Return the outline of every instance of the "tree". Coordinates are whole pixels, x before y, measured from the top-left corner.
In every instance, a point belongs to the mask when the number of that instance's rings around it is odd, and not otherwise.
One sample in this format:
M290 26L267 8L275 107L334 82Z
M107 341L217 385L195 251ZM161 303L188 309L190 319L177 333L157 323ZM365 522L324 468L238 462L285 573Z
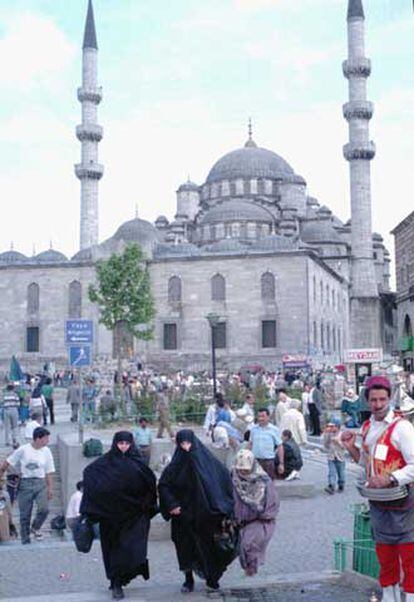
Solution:
M98 261L96 267L97 285L89 285L89 300L98 305L100 313L99 322L112 331L119 329L120 339L117 349L118 367L118 376L121 371L121 360L125 351L126 332L140 340L151 340L153 336L153 328L152 321L156 313L154 301L151 291L149 274L144 254L140 246L136 244L126 246L122 255L112 254L109 259Z

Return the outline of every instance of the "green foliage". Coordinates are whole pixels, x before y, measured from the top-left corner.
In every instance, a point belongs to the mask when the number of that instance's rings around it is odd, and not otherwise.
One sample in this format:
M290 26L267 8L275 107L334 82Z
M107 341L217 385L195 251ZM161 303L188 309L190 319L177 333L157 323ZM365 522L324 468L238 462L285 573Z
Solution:
M143 252L138 244L127 245L122 255L112 254L108 260L99 261L96 267L97 285L89 285L89 300L98 305L100 312L100 322L110 330L114 330L117 324L121 324L134 336L139 339L148 340L152 339L153 333L153 327L151 323L155 315L155 306L150 287L150 279Z

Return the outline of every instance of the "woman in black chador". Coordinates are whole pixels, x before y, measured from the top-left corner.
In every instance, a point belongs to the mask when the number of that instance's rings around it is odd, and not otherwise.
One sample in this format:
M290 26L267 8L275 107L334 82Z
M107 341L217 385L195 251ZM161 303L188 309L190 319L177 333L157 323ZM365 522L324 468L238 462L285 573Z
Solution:
M124 597L122 586L126 585L139 574L145 579L149 579L149 571L147 557L147 547L150 524L150 518L154 515L156 506L156 480L152 471L147 467L135 445L132 432L116 432L110 451L96 460L85 469L83 478L84 490L80 511L82 515L88 515L93 522L99 522L102 553L106 573L114 599L120 599Z
M229 472L198 439L191 430L182 430L177 433L176 440L177 446L171 462L162 473L159 483L160 506L163 517L167 520L172 519L171 536L175 545L180 570L186 574L181 590L184 594L194 591L194 582L193 571L205 580L208 588L214 590L219 589L219 580L226 569L229 560L221 554L214 536L220 533L223 518L232 516L234 507L232 483Z

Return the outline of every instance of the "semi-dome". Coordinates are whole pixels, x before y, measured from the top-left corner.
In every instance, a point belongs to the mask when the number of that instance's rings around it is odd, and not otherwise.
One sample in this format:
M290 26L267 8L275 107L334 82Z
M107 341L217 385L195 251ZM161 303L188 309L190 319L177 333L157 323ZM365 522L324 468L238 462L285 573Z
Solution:
M201 218L200 223L201 225L207 224L220 223L232 221L243 222L249 221L254 222L258 222L273 223L274 219L273 215L265 208L253 202L232 199L218 204L213 207Z
M64 254L53 249L49 249L40 253L34 257L35 262L47 263L66 262L68 259Z
M260 239L252 245L252 251L275 251L292 250L297 247L296 241L291 239L291 238L276 234L271 234Z
M251 139L243 148L237 149L228 153L221 158L214 164L207 177L206 183L208 184L219 181L226 180L232 180L240 178L246 179L255 178L282 179L294 176L294 172L291 166L281 157L274 152L257 146Z
M332 222L329 220L315 220L304 223L301 233L301 238L304 242L311 243L342 243L341 239L338 233L333 226Z
M135 218L122 224L115 233L112 238L113 240L117 241L121 240L125 242L134 242L142 244L149 243L153 243L159 241L159 235L155 227L149 222L139 218Z
M91 261L92 259L92 250L89 246L88 248L82 249L77 252L71 259L71 261L80 261L78 262L85 261Z
M13 250L9 250L0 254L0 262L4 264L7 263L7 264L22 263L28 261L28 257L21 253Z

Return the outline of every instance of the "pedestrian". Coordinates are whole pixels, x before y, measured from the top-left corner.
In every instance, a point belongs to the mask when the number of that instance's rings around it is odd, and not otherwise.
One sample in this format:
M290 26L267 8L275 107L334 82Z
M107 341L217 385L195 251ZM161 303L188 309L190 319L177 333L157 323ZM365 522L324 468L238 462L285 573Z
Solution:
M414 490L412 486L414 482L414 428L411 423L394 412L390 407L391 385L387 377L375 376L366 380L365 393L371 414L370 418L361 426L362 447L356 446L356 434L348 430L343 432L341 438L344 445L355 461L359 462L366 470L366 485L359 490L369 499L371 525L380 567L379 581L383 589L383 602L395 602L400 600L400 582L405 593L405 602L414 602ZM377 489L383 500L387 493L387 501L378 501Z
M254 420L254 413L255 399L252 393L247 393L245 398L245 402L242 408L245 412L245 416L251 416Z
M342 400L341 407L341 412L344 416L345 424L348 428L354 428L359 427L359 410L360 412L359 403L359 398L351 387L346 392Z
M46 405L49 412L50 422L51 425L54 425L55 421L54 408L54 391L51 378L47 377L44 383L41 388L41 392L45 399Z
M275 408L275 418L274 416L276 426L280 427L283 415L288 411L290 407L290 403L291 399L288 396L285 389L280 389L278 392L278 401Z
M100 399L100 409L102 417L104 420L108 419L113 421L115 419L116 409L116 403L113 395L111 390L107 389L104 394Z
M307 444L307 436L305 418L300 410L302 402L296 399L290 399L290 407L283 415L280 424L280 431L289 430L291 433L294 440L299 446Z
M96 413L96 400L98 393L95 383L93 378L87 378L85 385L82 389L82 406L83 418L85 422L94 422Z
M166 384L162 384L162 389L157 395L157 399L156 410L158 414L158 419L159 423L157 435L157 438L163 438L164 429L166 430L170 437L173 438L174 434L171 427L170 420L170 411L168 393L168 388Z
M5 445L17 448L19 444L19 428L18 430L19 415L20 401L13 384L7 384L6 390L3 393L2 405L3 411L3 416L5 435Z
M249 446L259 463L272 480L276 479L275 462L275 456L277 452L279 460L278 467L278 473L283 475L284 469L284 452L279 429L270 423L269 410L266 408L259 408L257 415L257 420L258 424L252 427L250 434Z
M310 420L309 405L308 405L310 393L311 388L309 384L305 384L304 387L301 397L302 406L301 409L305 419L306 429L309 433L311 429Z
M101 546L106 575L109 581L113 599L120 599L124 598L123 587L140 574L145 580L149 579L149 569L147 557L147 547L151 517L156 513L156 482L155 475L144 463L134 442L133 433L126 431L115 433L110 451L97 459L85 468L83 475L84 490L79 512L99 524Z
M26 424L24 432L25 439L29 444L33 439L33 433L35 429L41 426L42 418L42 414L36 411L32 413L30 418Z
M70 498L67 508L65 517L67 526L71 529L72 533L73 533L76 526L79 521L80 517L80 507L82 499L83 493L83 481L76 482L76 490Z
M39 411L42 413L43 421L43 425L46 426L47 424L47 407L45 399L42 393L41 394L41 389L43 385L43 381L41 378L37 383L32 392L29 403L29 412L31 413Z
M289 429L285 429L282 433L282 442L284 454L284 471L282 473L277 470L279 478L289 481L300 478L300 471L303 466L303 462L300 447L294 439L292 433ZM276 456L275 461L276 470L278 468L278 456Z
M336 489L336 483L338 486L338 492L343 492L345 487L345 449L341 439L341 422L339 418L334 417L329 420L323 432L323 446L327 453L328 463L328 484L324 491L330 494L334 494Z
M228 564L228 558L223 557L217 544L217 536L221 533L223 520L234 515L233 489L231 475L227 469L201 442L192 431L186 429L178 432L176 438L176 449L171 462L162 473L159 483L160 507L165 520L171 520L171 534L176 550L179 568L186 575L181 590L182 594L194 591L194 572L206 581L206 585L209 590L215 591L219 589L219 581Z
M67 390L66 403L70 404L71 408L71 416L70 421L74 423L78 421L79 408L80 404L80 389L78 381L74 378L70 383Z
M148 420L144 417L139 418L139 426L134 432L134 439L137 446L142 455L143 459L147 466L151 465L150 464L151 454L151 447L153 440L153 435L151 430L148 425Z
M240 527L240 563L247 576L252 576L256 574L260 565L264 564L266 549L275 531L275 522L279 507L279 499L275 488L271 480L261 467L250 450L242 449L236 455L232 475L235 503L235 517Z
M39 427L34 430L32 442L21 446L10 455L0 466L0 479L9 466L15 467L19 464L21 472L18 499L20 518L21 544L30 544L30 534L32 533L36 540L42 540L43 536L40 530L49 513L49 502L52 498L52 476L55 471L52 453L48 447L50 433L45 427ZM38 508L33 522L31 522L32 512L34 502Z
M311 389L309 393L308 404L310 420L311 428L311 434L315 436L320 436L321 434L320 416L322 412L322 402L320 389L315 385Z

